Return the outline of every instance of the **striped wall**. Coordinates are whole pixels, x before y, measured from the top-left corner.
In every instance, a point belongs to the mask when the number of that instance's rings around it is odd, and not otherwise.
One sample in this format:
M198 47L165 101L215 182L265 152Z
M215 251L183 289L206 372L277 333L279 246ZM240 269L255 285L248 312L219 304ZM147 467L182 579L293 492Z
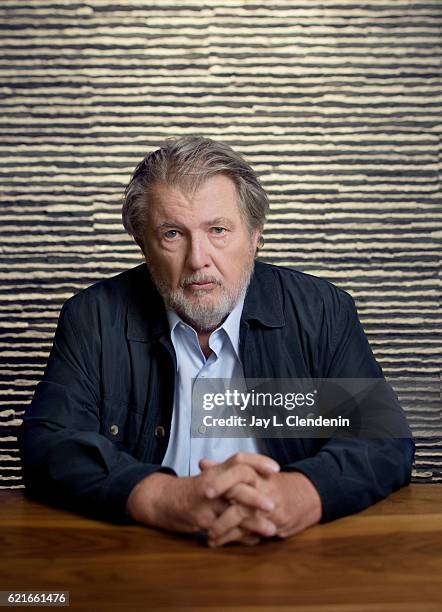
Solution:
M264 1L60 0L3 0L0 4L1 49L0 62L0 168L2 188L0 206L0 360L0 488L22 487L15 432L44 368L61 304L73 293L95 281L140 263L140 254L120 225L121 194L136 163L167 136L197 133L225 141L244 153L258 172L273 202L265 236L263 259L325 277L352 293L375 353L388 378L408 376L402 397L411 421L418 423L415 481L442 481L442 437L440 422L441 315L440 311L441 165L441 1Z

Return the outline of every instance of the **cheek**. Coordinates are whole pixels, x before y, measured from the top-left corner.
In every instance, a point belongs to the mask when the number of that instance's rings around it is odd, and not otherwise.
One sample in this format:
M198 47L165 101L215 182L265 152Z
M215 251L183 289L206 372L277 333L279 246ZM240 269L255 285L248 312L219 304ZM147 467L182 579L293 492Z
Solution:
M243 243L239 249L236 255L236 261L237 267L244 267L244 265L250 263L251 259L252 261L256 250L254 241L249 238L245 244Z
M169 253L161 258L162 266L162 272L169 280L173 285L178 285L182 275L183 271L183 267L181 259L176 253Z
M149 266L150 266L155 270L157 274L163 278L167 278L169 281L174 279L175 275L177 274L176 269L179 267L173 254L161 252L161 254L153 249L146 254L146 260Z
M222 261L218 267L224 272L225 278L235 282L243 276L246 268L249 268L253 260L252 252L247 247L247 250L243 247L238 249L227 258Z

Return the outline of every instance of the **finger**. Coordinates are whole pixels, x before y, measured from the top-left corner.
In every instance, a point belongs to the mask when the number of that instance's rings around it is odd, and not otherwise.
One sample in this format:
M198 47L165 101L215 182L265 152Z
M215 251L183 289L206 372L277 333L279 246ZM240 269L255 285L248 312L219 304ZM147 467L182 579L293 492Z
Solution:
M223 545L229 542L236 541L240 541L245 532L241 528L237 527L230 531L221 538L217 539L217 540L209 538L207 542L209 547L218 547Z
M246 517L250 511L239 504L232 504L222 514L213 520L207 532L209 539L215 540L222 536L225 533L229 532L240 524Z
M217 541L226 534L230 532L239 525L254 534L267 537L272 536L276 533L276 527L274 523L260 513L250 512L239 504L235 504L229 508L219 517L214 520L208 530L208 537L212 540Z
M254 453L239 452L228 459L226 463L229 465L245 464L255 469L260 474L264 476L270 475L280 471L280 465L273 459L265 455Z
M223 497L219 497L214 499L207 502L206 503L210 504L210 507L217 517L221 515L225 510L231 506L232 502Z
M238 540L239 543L249 546L253 546L258 544L261 540L259 537L251 534L245 534L244 536L239 539Z
M270 497L259 490L259 489L244 483L240 483L233 487L225 494L225 498L231 501L241 504L250 508L261 510L265 512L269 512L273 511L275 507L275 503Z
M254 521L255 516L243 521L240 526L237 526L221 535L220 537L214 538L209 535L208 545L212 547L217 547L233 541L239 541L241 538L244 530L249 530L249 526L252 526L252 534L257 533L265 537L270 537L276 534L276 526L262 517L257 517ZM270 525L266 525L265 523L270 523ZM264 522L260 524L261 521L265 521Z
M217 498L215 499L201 503L197 503L194 514L194 526L199 530L203 529L207 531L211 528L212 524L232 505L229 501L223 498Z
M227 469L227 471L224 467L223 471L219 471L216 467L209 471L205 472L206 476L204 483L204 491L207 498L212 499L220 496L239 483L246 483L255 486L258 476L255 470L249 466L244 464L236 464Z
M209 459L204 458L199 461L199 466L200 470L205 471L203 470L207 469L216 465L218 465L219 462L214 461Z
M253 546L258 544L261 540L259 537L252 534L249 534L240 528L237 528L229 535L229 539L224 542L219 544L214 540L208 540L207 542L210 547L216 547L231 541L235 541L241 544L248 546Z
M250 514L242 521L240 527L254 534L258 534L264 537L271 537L275 535L278 530L276 524L268 518L259 513L255 512ZM211 530L216 523L215 520L211 528Z

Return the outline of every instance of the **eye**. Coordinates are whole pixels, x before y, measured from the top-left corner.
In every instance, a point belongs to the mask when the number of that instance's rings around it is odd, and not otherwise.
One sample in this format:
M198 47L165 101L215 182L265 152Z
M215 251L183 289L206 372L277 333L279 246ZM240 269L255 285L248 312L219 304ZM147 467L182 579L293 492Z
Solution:
M171 239L175 239L178 235L178 231L174 229L169 229L171 230L168 230L163 234L164 238L171 240Z
M216 226L211 228L212 232L217 235L223 235L227 232L226 228Z

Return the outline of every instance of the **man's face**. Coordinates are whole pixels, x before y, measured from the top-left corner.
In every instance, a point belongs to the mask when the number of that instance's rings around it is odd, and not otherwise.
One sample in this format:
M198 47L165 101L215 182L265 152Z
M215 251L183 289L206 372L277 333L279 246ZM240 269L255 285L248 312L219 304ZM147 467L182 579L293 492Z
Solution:
M154 185L150 193L149 219L144 241L144 252L150 273L167 306L171 307L187 322L200 332L207 332L216 328L231 311L249 282L260 231L250 231L238 208L236 187L232 180L225 175L219 174L210 178L191 196L184 195L179 189L160 183Z

